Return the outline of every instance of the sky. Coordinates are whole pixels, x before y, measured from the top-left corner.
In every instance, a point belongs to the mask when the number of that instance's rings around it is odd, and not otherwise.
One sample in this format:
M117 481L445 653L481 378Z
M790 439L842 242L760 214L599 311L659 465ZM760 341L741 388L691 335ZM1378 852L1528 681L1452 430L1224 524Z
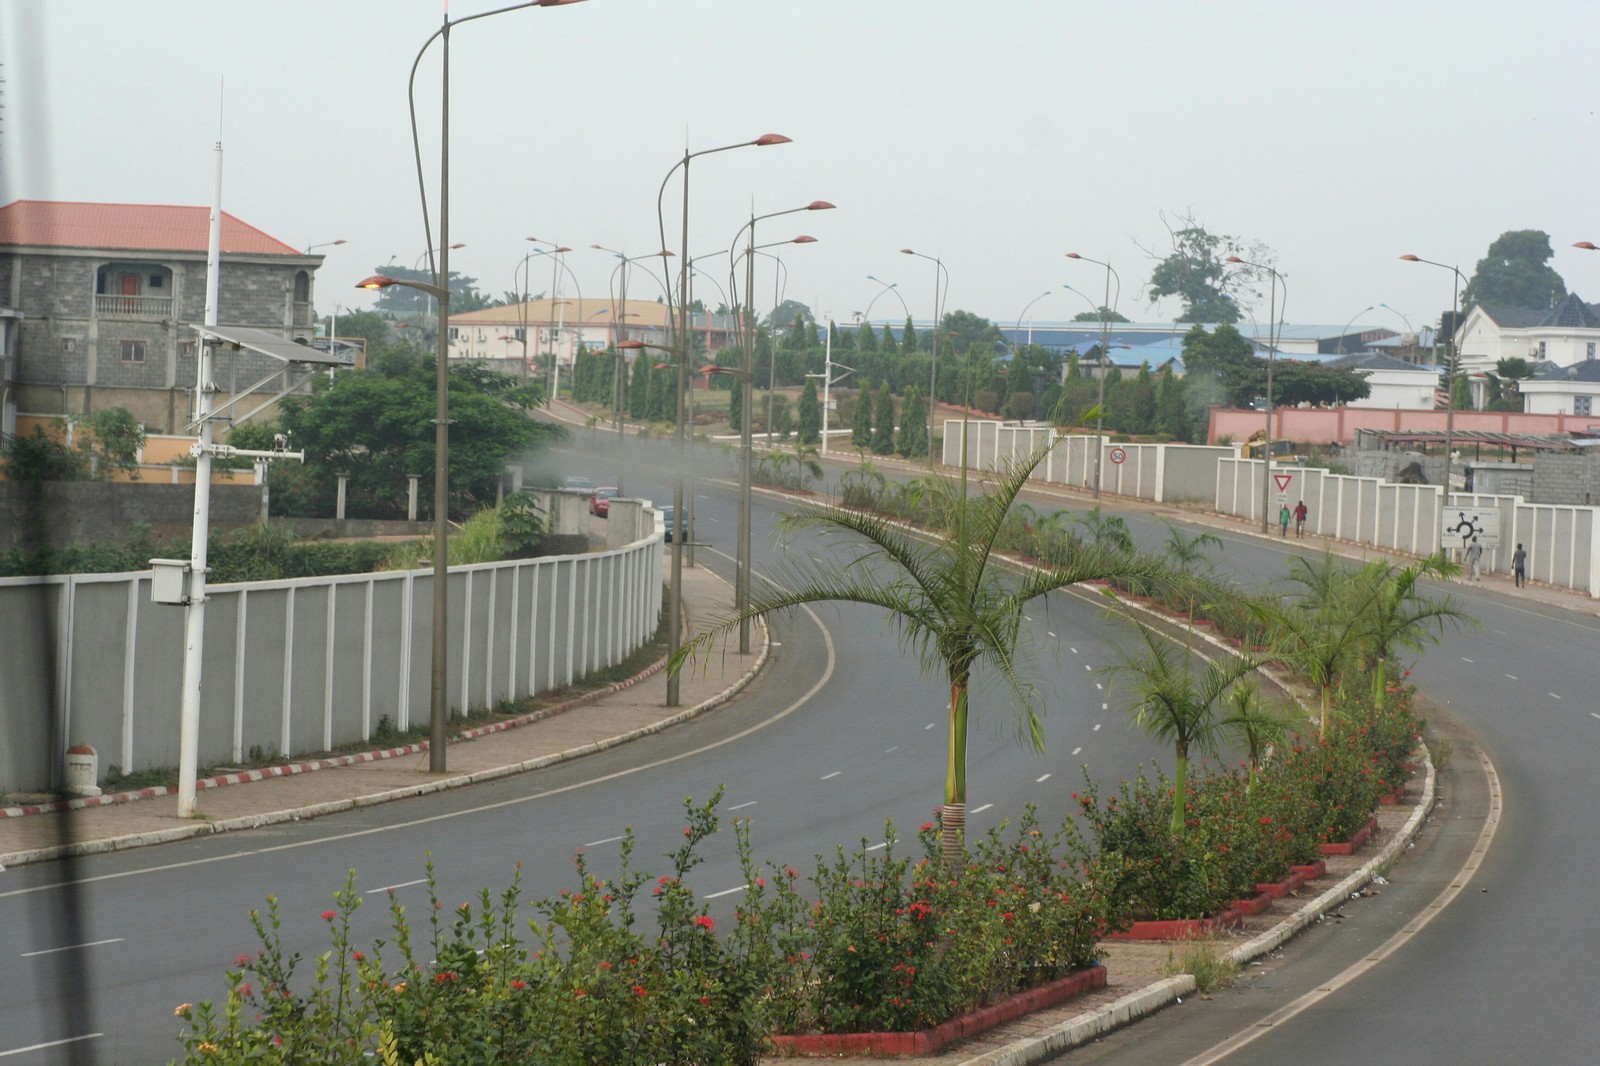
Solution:
M1121 280L1118 310L1135 321L1173 320L1179 303L1146 299L1148 275L1181 217L1267 248L1281 274L1286 323L1422 327L1451 305L1451 272L1398 260L1406 252L1471 271L1495 236L1519 228L1549 232L1567 288L1600 301L1600 256L1570 247L1600 237L1600 83L1593 58L1600 8L1593 0L1381 0L987 0L591 0L510 12L456 26L450 34L450 219L451 265L491 294L521 290L528 235L574 248L564 259L586 298L606 297L618 259L593 244L639 256L659 250L657 195L682 154L783 133L793 143L708 154L690 164L689 253L726 290L727 248L749 218L823 199L838 207L758 222L758 244L814 235L817 243L774 248L784 267L759 259L754 304L769 308L785 274L784 294L841 323L870 308L872 320L932 316L938 265L903 248L941 260L947 303L1005 326L1063 320L1099 304L1106 272L1066 252L1109 262ZM407 82L415 58L444 18L441 0L146 0L0 0L0 198L209 205L215 142L224 146L223 208L296 248L334 242L316 279L318 312L373 304L354 284L386 262L412 266L438 236L442 51L435 41L416 70L419 133L433 233L424 228L408 121ZM681 170L664 186L666 246L681 254ZM547 256L528 264L530 294L552 287ZM452 20L491 10L493 1L455 0ZM629 297L660 291L636 276ZM1253 314L1268 319L1264 287ZM721 303L709 282L695 295Z

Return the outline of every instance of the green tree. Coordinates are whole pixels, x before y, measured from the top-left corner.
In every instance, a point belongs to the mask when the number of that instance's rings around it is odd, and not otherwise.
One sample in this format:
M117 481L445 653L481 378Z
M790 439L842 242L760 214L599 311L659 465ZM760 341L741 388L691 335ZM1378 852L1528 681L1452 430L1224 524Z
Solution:
M901 349L890 327L886 323L879 338L879 350L887 355L893 356L900 354Z
M1191 535L1180 526L1168 520L1162 519L1169 533L1163 543L1163 550L1170 564L1182 575L1188 575L1198 567L1209 567L1209 560L1205 553L1205 548L1212 547L1222 551L1224 545L1220 538L1208 532L1197 532Z
M1128 708L1136 726L1153 739L1174 745L1173 807L1169 830L1173 837L1182 837L1185 831L1188 764L1191 754L1214 755L1220 726L1216 708L1233 687L1257 667L1249 658L1225 652L1210 659L1197 679L1190 665L1193 657L1187 643L1179 651L1168 636L1138 621L1134 624L1144 646L1137 657L1125 653L1123 662L1113 670L1130 681L1132 692Z
M1168 365L1163 367L1157 383L1157 434L1168 440L1190 440L1188 420L1184 399L1185 381L1174 374L1172 367Z
M1497 361L1493 377L1506 384L1503 400L1506 409L1512 411L1522 411L1522 405L1520 390L1520 382L1531 379L1534 373L1534 368L1526 359L1519 357L1507 357Z
M1273 388L1273 404L1286 407L1303 406L1317 407L1342 405L1370 395L1370 386L1365 375L1350 369L1342 369L1303 363L1280 358L1275 366Z
M1218 723L1223 734L1230 736L1245 754L1249 765L1247 790L1253 790L1265 759L1273 750L1281 748L1287 738L1290 723L1285 716L1272 709L1261 697L1258 687L1252 681L1240 681L1229 692L1226 699L1226 714Z
M1177 296L1184 304L1176 322L1203 323L1234 323L1241 317L1241 311L1230 295L1243 286L1248 288L1271 278L1267 273L1253 266L1226 263L1228 256L1271 265L1272 251L1259 243L1210 232L1192 217L1181 215L1171 221L1163 214L1162 221L1169 233L1170 249L1164 255L1147 248L1145 253L1158 262L1152 271L1147 295L1151 304L1164 297Z
M941 850L948 872L957 873L962 858L967 796L967 738L971 709L969 686L975 669L1004 683L1022 735L1038 751L1044 746L1040 694L1024 673L1024 609L1038 597L1083 581L1135 573L1141 568L1130 556L1085 548L1059 566L1021 571L1000 566L993 552L1019 492L1049 451L1043 448L1023 462L1010 465L987 492L973 496L965 479L927 478L935 513L948 516L945 527L932 537L914 534L885 518L867 512L808 506L784 518L781 528L852 534L849 556L814 561L808 552L789 553L773 591L754 596L745 614L752 619L817 602L844 602L875 606L889 613L905 647L916 652L926 671L941 673L948 686L948 728L941 825ZM740 624L739 616L721 619L684 646L670 666L674 671Z
M6 436L0 439L0 454L5 460L4 469L9 479L21 482L67 481L88 479L89 473L88 455L66 445L63 428L47 430L43 425L35 425L31 433L25 436Z
M925 406L916 386L908 386L902 397L900 425L896 440L896 451L901 457L915 459L927 455L928 449L927 425L923 421Z
M1504 232L1490 244L1486 256L1478 261L1474 273L1461 294L1461 304L1463 313L1480 304L1497 307L1543 310L1552 309L1567 297L1567 290L1563 280L1548 262L1554 256L1549 235L1538 229Z
M866 449L872 442L872 420L873 394L869 384L863 380L862 388L857 392L852 419L851 444L857 448Z
M1119 399L1118 428L1125 433L1146 435L1155 433L1157 429L1157 387L1147 362L1141 365L1133 380L1128 382Z
M1292 556L1290 580L1301 587L1301 593L1284 607L1261 600L1248 601L1249 607L1268 628L1267 644L1272 654L1314 685L1318 693L1320 735L1328 738L1332 724L1333 694L1351 668L1359 661L1367 635L1367 617L1377 592L1372 584L1354 581L1351 574L1338 563L1330 552L1314 562L1302 556Z
M1104 321L1116 323L1124 323L1132 321L1121 314L1102 305L1099 309L1082 311L1073 316L1072 321L1079 322L1097 322Z
M392 333L392 320L376 311L360 310L346 310L339 313L330 320L335 334L340 339L359 338L363 340L370 360L377 352L391 343ZM392 286L379 292L386 293L398 286Z
M799 442L803 445L815 445L821 440L822 413L815 381L808 378L800 396L797 407L797 419Z
M1197 324L1186 332L1183 339L1183 360L1188 378L1191 382L1198 377L1209 377L1220 385L1230 404L1237 407L1247 406L1261 392L1264 381L1264 363L1254 353L1254 345L1231 324L1225 323L1210 331Z
M856 348L860 351L869 352L878 350L878 338L870 322L862 321L857 332Z
M884 382L878 390L873 419L872 451L878 455L891 455L895 453L895 407L888 383Z
M911 318L908 314L900 339L901 349L906 355L918 351L920 340L914 328Z
M80 448L90 456L91 468L99 477L101 471L107 469L129 473L134 479L138 479L138 454L146 439L144 427L127 408L117 406L100 410L87 417L82 424L89 431L88 438L80 442Z
M1371 591L1362 600L1367 608L1365 666L1372 679L1371 697L1374 707L1384 707L1391 665L1398 650L1404 648L1420 653L1426 644L1441 640L1446 626L1472 625L1476 622L1449 599L1435 600L1422 595L1420 584L1423 579L1447 579L1461 573L1461 565L1439 552L1417 562L1401 565L1382 559L1368 561L1355 578Z

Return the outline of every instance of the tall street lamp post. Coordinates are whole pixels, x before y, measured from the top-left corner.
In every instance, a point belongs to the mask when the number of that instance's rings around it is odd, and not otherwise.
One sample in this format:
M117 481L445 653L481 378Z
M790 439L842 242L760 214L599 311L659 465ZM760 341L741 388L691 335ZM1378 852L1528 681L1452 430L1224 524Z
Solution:
M1117 302L1120 303L1120 277L1107 262L1094 259L1073 252L1066 253L1066 257L1103 266L1105 270L1105 293L1100 310L1101 330L1100 359L1096 421L1096 434L1097 440L1095 456L1093 497L1098 501L1102 488L1102 454L1105 450L1104 429L1105 383L1109 368L1109 317L1111 305L1111 279L1116 276L1118 295Z
M938 340L942 317L943 301L948 289L948 273L939 258L915 251L910 248L901 248L901 253L929 260L935 264L935 301L934 318L932 326L930 391L928 415L928 461L931 469L934 465L934 440L937 402L937 372ZM941 275L944 281L941 287Z
M1406 254L1398 257L1404 261L1422 263L1451 271L1453 275L1452 309L1446 360L1447 393L1446 424L1444 443L1444 487L1446 503L1452 489L1451 474L1456 380L1458 372L1458 356L1456 338L1459 325L1459 293L1466 280L1459 269L1453 265L1421 258L1413 254Z
M816 199L804 206L751 217L730 242L730 249L739 247L741 237L746 238L743 251L730 259L730 292L737 302L739 295L736 279L739 257L743 257L745 264L744 314L740 315L741 331L741 362L740 489L736 553L735 611L740 617L739 650L742 655L750 650L750 623L745 615L749 605L751 554L751 496L753 439L752 428L755 324L753 309L754 263L756 251L781 244L812 244L817 239L806 235L762 245L754 244L755 224L765 219L802 212L834 209L834 204ZM770 440L771 422L769 405L768 431Z
M1282 305L1277 303L1276 296L1281 277L1273 266L1246 261L1235 255L1225 257L1226 262L1268 271L1271 279L1271 292L1269 302L1269 351L1266 380L1265 401L1265 436L1263 444L1263 473L1261 529L1264 534L1270 531L1268 510L1270 500L1271 478L1272 432L1273 401L1272 396L1273 376L1281 313L1286 302L1287 286L1283 283L1285 298Z
M308 245L306 249L306 254L310 254L318 248L325 247L339 246L348 242L344 239L336 239L336 240Z
M902 306L903 313L906 318L910 317L908 305L898 291L898 283L887 283L873 275L868 275L867 279L876 282L881 286L880 290L869 302L866 311L862 313L863 320L870 322L870 313L877 300L886 294L893 294Z
M552 257L552 271L554 276L557 269L565 269L565 265L559 256L573 249L565 246L554 245L549 249L531 249L526 252L520 265L522 278L520 290L516 288L516 278L514 273L514 291L520 291L519 321L521 329L522 371L524 379L529 376L528 330L529 326L528 315L529 294L528 290L529 264L532 257L548 255ZM552 307L558 302L553 279L551 297ZM534 237L526 237L529 242L546 243Z
M1345 325L1341 333L1337 350L1337 354L1344 355L1344 342L1349 330L1355 319L1366 313L1375 309L1377 305L1369 305L1369 306L1355 313Z
M1020 330L1022 321L1032 306L1040 300L1050 295L1054 290L1049 288L1027 303L1019 314L1015 329ZM1028 321L1027 346L1032 347L1032 322L1031 317ZM1013 347L1013 360L1015 357L1015 351Z
M448 579L447 524L448 488L448 419L449 215L449 57L450 31L456 25L523 8L561 6L578 0L531 0L467 16L452 22L446 10L441 27L428 37L415 57L408 81L408 101L417 178L430 261L434 244L429 216L416 116L415 80L422 58L436 39L442 46L438 260L432 287L414 282L397 282L435 296L439 313L436 374L435 515L432 658L429 771L442 774L446 770L447 682ZM379 288L398 283L381 275L361 283L361 288Z

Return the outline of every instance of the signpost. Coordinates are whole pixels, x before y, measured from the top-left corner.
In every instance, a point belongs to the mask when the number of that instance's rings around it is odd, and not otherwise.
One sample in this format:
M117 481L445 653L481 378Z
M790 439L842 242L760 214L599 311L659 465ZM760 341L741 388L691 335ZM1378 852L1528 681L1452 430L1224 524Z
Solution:
M1278 488L1278 501L1281 505L1288 503L1288 490L1293 481L1295 475L1291 473L1280 473L1273 473L1272 477Z
M1117 446L1111 448L1109 452L1109 458L1111 463L1119 465L1126 461L1126 452L1124 448Z
M1446 549L1462 549L1475 540L1486 549L1496 549L1501 547L1501 526L1499 509L1494 507L1451 507L1444 512L1440 546Z

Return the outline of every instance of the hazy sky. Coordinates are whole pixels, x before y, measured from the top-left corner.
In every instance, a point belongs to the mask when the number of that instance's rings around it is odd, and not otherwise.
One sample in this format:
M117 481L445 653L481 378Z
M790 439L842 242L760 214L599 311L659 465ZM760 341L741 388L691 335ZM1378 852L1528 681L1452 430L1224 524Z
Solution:
M949 304L1010 326L1032 300L1031 320L1062 320L1090 306L1068 284L1100 300L1101 268L1063 258L1069 250L1111 262L1122 278L1121 311L1137 320L1174 318L1176 301L1150 307L1143 292L1153 262L1144 249L1167 246L1162 217L1190 213L1211 230L1265 243L1286 278L1289 323L1401 325L1386 302L1419 327L1450 305L1451 274L1396 258L1406 252L1471 268L1503 230L1546 230L1569 288L1600 301L1600 256L1571 249L1577 239L1600 240L1597 214L1600 4L1590 0L1408 2L1404 0L1106 0L589 0L572 6L516 11L460 26L451 35L451 242L466 242L450 264L493 294L511 289L530 235L566 244L585 297L605 296L615 260L588 247L596 242L637 255L657 249L656 192L681 153L782 132L794 143L696 159L691 188L690 255L724 250L748 216L829 199L838 210L763 221L760 242L813 234L819 243L783 249L789 296L844 321L881 293L868 274L893 282L919 319L932 313L935 265L898 253L903 246L941 257L949 273ZM213 143L226 148L225 209L298 248L342 238L318 275L318 310L371 304L352 284L391 258L411 266L426 246L407 119L406 82L416 52L441 22L441 0L0 0L0 198L208 204ZM417 74L424 166L437 225L440 53L435 43ZM679 251L677 179L666 193L668 246ZM755 303L771 305L774 268L762 265ZM549 259L535 260L530 291L549 288ZM899 317L898 301L883 295L871 317ZM494 5L456 0L457 20ZM708 269L726 287L727 259Z

